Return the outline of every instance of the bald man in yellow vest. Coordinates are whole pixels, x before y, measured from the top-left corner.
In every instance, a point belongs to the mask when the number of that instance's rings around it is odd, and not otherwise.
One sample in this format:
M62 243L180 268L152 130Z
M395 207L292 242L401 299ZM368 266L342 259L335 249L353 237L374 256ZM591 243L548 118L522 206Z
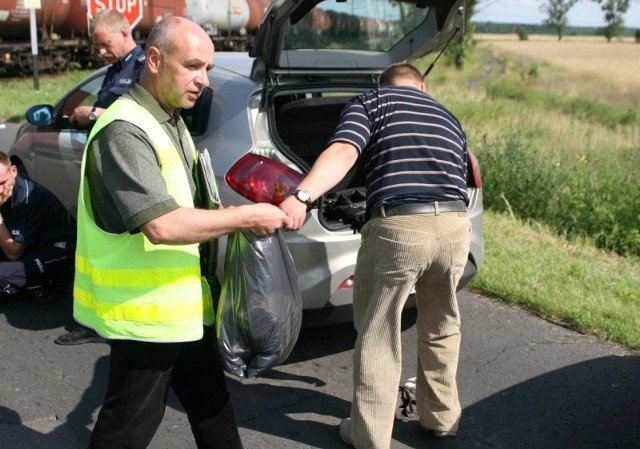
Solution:
M74 292L74 318L110 341L111 348L108 390L91 437L90 448L147 448L162 419L169 387L173 390L186 411L198 448L238 449L242 446L212 327L213 315L211 292L200 271L198 244L239 229L250 229L259 235L268 235L287 224L288 218L280 209L269 204L257 204L217 210L199 209L196 184L193 175L197 159L193 143L178 110L192 107L209 82L207 72L213 68L214 47L207 33L195 23L184 18L170 17L156 24L146 43L147 65L139 84L135 84L100 117L90 134L83 164L78 206L78 235Z

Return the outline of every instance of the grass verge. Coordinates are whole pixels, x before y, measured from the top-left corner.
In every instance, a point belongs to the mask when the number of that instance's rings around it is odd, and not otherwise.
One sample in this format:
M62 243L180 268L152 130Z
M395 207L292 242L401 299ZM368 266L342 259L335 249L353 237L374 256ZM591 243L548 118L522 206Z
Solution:
M471 285L471 289L486 294L503 302L520 306L538 315L582 332L596 335L604 339L618 342L634 350L640 350L640 264L637 260L599 251L589 242L570 242L556 235L548 227L535 223L526 223L512 216L486 211L484 216L485 258L483 267Z
M16 123L21 123L25 121L24 115L26 110L29 106L42 103L53 104L57 101L72 87L93 71L89 70L78 70L55 75L46 75L40 76L38 81L39 89L35 90L35 84L33 78L13 78L0 80L0 121Z

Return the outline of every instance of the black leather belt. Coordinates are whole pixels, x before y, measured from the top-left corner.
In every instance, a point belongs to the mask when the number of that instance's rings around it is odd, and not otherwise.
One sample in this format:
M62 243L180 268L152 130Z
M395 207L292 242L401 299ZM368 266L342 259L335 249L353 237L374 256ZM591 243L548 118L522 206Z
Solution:
M372 218L396 216L400 215L423 214L436 214L450 212L467 212L467 207L464 201L460 200L454 201L423 203L414 203L402 204L394 206L389 206L383 205L372 210L370 217Z

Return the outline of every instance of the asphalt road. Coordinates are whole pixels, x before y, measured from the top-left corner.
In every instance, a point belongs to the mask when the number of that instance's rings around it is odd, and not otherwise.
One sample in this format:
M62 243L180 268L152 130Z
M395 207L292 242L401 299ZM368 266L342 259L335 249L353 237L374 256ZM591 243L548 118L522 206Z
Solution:
M421 430L415 421L395 422L392 448L541 448L545 449L590 448L640 448L640 358L616 345L577 333L471 293L463 292L460 303L463 320L463 341L459 371L459 382L463 413L459 437L453 440L437 441ZM85 448L105 391L107 368L108 344L91 344L69 347L54 345L54 339L72 325L70 296L55 305L42 306L28 300L0 305L0 447L10 449L74 449ZM336 427L342 417L348 414L351 391L351 358L355 334L350 324L322 328L304 329L288 361L262 377L241 381L230 375L229 380L242 437L247 449L306 448L338 449L350 447L339 441ZM151 449L195 449L185 414L171 396L166 416L151 445ZM403 379L414 376L415 366L415 310L405 312L403 334Z

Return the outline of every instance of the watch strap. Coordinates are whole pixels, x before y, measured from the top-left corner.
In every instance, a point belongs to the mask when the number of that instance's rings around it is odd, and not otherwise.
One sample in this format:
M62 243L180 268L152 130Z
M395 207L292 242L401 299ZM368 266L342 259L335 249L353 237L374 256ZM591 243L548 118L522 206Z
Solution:
M309 207L312 205L309 192L305 190L295 190L293 194L294 197L299 201ZM301 192L302 193L304 197L301 196Z

